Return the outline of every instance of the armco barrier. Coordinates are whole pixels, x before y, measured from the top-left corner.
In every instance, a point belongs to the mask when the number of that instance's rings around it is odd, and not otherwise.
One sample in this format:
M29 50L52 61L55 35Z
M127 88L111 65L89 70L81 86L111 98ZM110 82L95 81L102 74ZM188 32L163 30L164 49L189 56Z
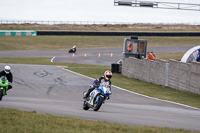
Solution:
M37 31L37 35L53 35L60 36L58 35L65 36L63 35L68 36L66 35L73 36L129 36L133 35L138 36L200 36L200 32L109 32L93 31Z
M131 57L132 58L123 58L122 63L122 73L123 75L128 77L133 78L152 83L159 85L168 86L175 89L183 91L186 91L198 94L200 94L200 63L196 62L188 63L184 63L179 61L173 60L169 60L169 62L164 60L158 60L154 61L143 59L142 60Z
M37 36L37 32L35 31L16 31L4 30L0 30L0 36Z

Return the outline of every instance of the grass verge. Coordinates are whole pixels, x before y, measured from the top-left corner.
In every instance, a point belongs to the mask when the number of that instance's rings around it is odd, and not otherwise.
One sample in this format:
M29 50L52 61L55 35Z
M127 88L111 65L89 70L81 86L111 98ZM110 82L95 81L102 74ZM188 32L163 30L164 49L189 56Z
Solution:
M53 115L47 114L39 114L34 111L32 112L20 111L16 109L10 109L0 108L1 115L0 116L0 128L2 133L14 133L12 132L19 133L65 133L63 132L70 133L134 133L185 133L189 133L192 131L188 131L180 129L161 128L153 127L139 127L120 124L112 123L97 121L85 120L76 118L60 116Z
M170 53L160 54L156 54L156 58L158 59L171 60L169 59L181 60L181 59L185 53L186 52L180 52L176 53Z
M38 36L34 37L26 36L28 37L22 36L5 36L7 37L0 36L0 51L6 51L27 50L50 50L67 49L67 50L73 46L74 45L76 45L78 49L89 48L96 48L115 47L123 47L123 44L124 38L130 38L130 36ZM148 46L160 46L189 45L194 46L199 44L200 40L200 38L198 37L139 37L139 39L144 39L148 41Z

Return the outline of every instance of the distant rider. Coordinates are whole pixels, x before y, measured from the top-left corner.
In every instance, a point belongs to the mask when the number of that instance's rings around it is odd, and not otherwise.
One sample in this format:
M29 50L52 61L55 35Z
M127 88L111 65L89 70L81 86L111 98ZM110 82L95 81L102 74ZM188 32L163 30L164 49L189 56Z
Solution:
M112 72L108 71L105 71L104 76L102 76L93 81L93 87L90 87L87 92L85 96L83 97L86 98L87 98L91 92L96 88L94 87L98 87L100 84L100 83L104 85L109 85L111 90L111 83L110 79L112 78ZM108 98L109 100L109 97Z
M69 53L75 53L77 49L76 50L76 45L74 45L69 51Z
M198 62L200 62L200 49L198 49L198 52L196 60Z
M76 46L75 44L72 48L75 53L76 51Z
M8 78L9 84L8 89L11 89L12 88L13 76L11 72L11 67L10 66L6 66L3 68L5 69L0 72L0 78L2 76L6 76L7 80Z

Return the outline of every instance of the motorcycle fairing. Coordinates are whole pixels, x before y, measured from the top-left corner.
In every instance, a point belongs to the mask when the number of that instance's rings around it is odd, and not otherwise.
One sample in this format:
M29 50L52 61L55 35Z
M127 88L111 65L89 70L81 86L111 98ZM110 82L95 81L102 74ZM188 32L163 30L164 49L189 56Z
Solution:
M91 93L91 95L89 103L91 105L93 105L93 101L96 96L99 92L95 89L95 91L94 89Z
M107 86L101 85L98 90L99 92L100 93L101 93L106 96L107 96L111 95L111 91L109 86Z

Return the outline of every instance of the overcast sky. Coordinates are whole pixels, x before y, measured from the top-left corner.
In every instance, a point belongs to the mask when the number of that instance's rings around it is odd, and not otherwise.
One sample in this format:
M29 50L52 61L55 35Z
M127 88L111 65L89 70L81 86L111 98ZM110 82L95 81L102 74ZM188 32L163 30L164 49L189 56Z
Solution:
M37 20L60 21L92 21L115 22L122 22L145 23L195 23L200 24L200 11L189 11L181 10L163 9L149 8L118 6L114 6L114 0L0 0L0 20ZM186 3L190 2L195 4L200 3L200 0L151 0L159 2L165 1L164 2L168 1Z

